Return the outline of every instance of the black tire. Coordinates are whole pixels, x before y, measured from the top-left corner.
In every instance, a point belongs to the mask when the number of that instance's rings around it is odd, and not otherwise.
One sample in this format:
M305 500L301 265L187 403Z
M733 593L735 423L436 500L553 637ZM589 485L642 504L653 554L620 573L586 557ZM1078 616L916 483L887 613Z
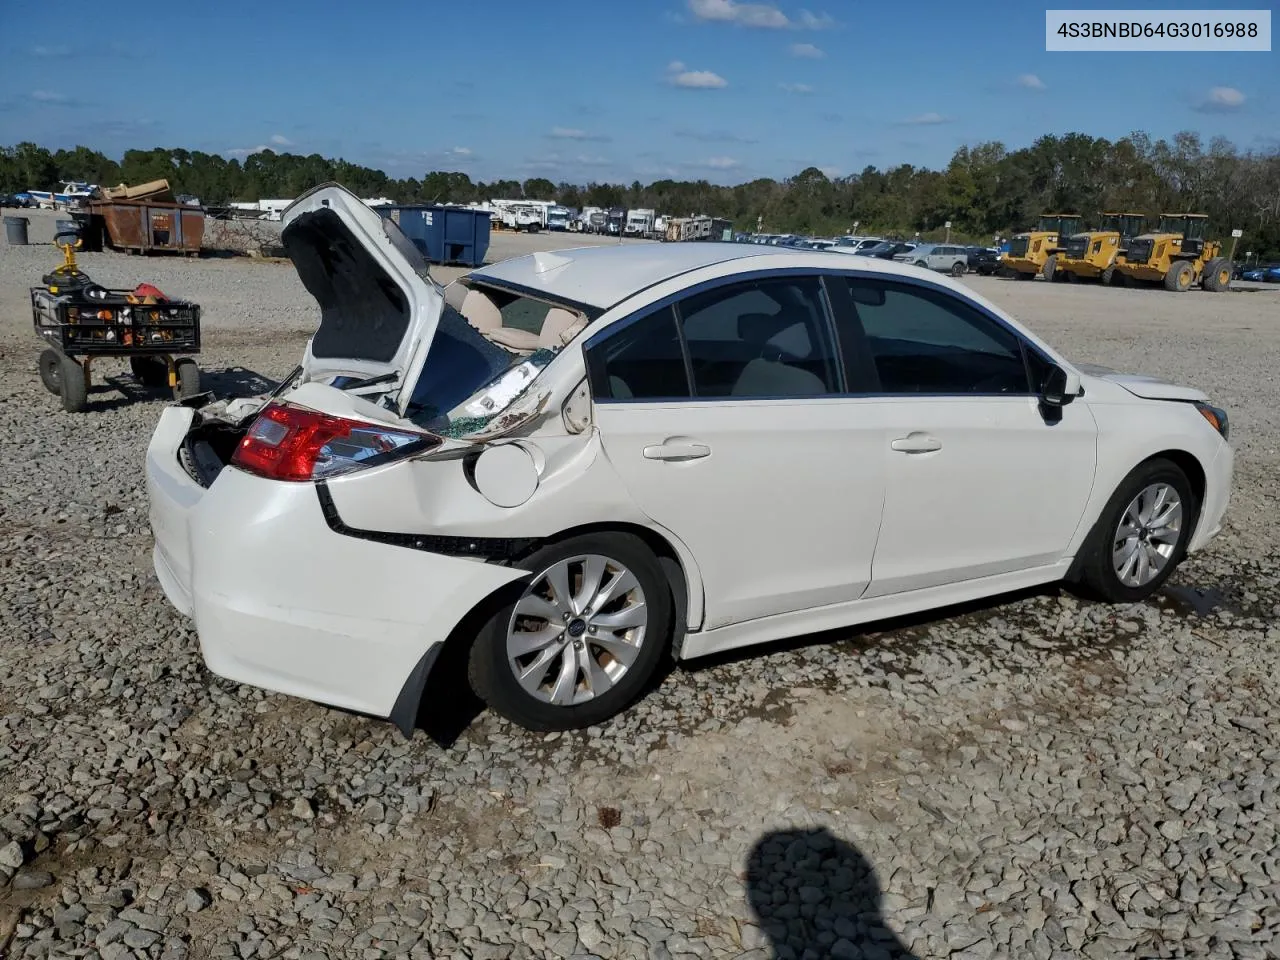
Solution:
M39 363L39 369L41 380L46 389L55 395L61 395L61 384L62 356L57 350L47 349L40 354Z
M177 384L173 387L175 399L182 400L194 396L200 392L200 371L195 361L189 358L182 358L175 361Z
M1114 282L1117 275L1114 265L1110 265L1102 271L1099 277L1100 284L1105 286L1110 285Z
M1184 292L1190 288L1194 279L1194 269L1191 263L1187 261L1177 261L1172 264L1163 281L1165 289L1171 292Z
M952 277L958 278L964 276L967 272L968 268L966 263L962 261L957 261L952 266L950 272Z
M1203 287L1206 291L1215 292L1224 292L1229 290L1232 277L1232 263L1224 258L1214 258L1207 263L1203 270Z
M927 261L923 260L916 260L913 265L920 268L928 269L928 265Z
M548 545L521 562L520 567L535 571L533 578L503 601L481 628L469 651L468 674L473 691L496 712L526 729L542 731L578 729L603 722L627 708L645 692L672 648L672 591L656 556L640 539L625 533L592 533ZM603 556L629 569L643 592L648 618L639 654L623 676L606 692L575 705L556 706L530 694L519 684L507 656L507 637L518 601L529 586L538 583L542 573L560 561L586 555ZM554 673L564 653L555 655L544 668ZM582 680L581 674L575 678L575 689ZM590 638L585 636L581 639L590 647Z
M1022 281L1029 281L1034 280L1035 274L1025 271L1015 270L1015 279Z
M168 387L168 367L164 360L156 357L130 357L130 368L133 375L144 387L151 388Z
M1110 603L1133 603L1145 600L1158 590L1185 556L1186 546L1199 514L1199 504L1185 473L1174 462L1161 458L1154 458L1139 465L1124 478L1108 502L1082 548L1081 562L1074 578L1087 594ZM1141 586L1131 587L1122 583L1112 563L1112 555L1117 531L1127 507L1143 489L1155 483L1165 483L1174 488L1180 498L1183 509L1178 539L1166 564L1153 580Z
M1052 282L1055 278L1057 271L1057 255L1050 255L1045 262L1043 269L1044 280ZM1058 277L1059 281L1062 278Z
M87 385L85 381L84 369L79 362L65 355L59 355L60 367L59 377L61 394L64 411L73 413L83 411L87 404Z

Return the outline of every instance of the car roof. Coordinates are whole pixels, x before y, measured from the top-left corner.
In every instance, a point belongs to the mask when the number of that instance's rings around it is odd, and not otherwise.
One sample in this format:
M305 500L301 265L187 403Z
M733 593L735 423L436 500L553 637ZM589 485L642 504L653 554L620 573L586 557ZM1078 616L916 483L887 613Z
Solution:
M466 279L492 283L601 312L656 284L705 267L721 266L718 275L729 276L738 271L802 267L821 272L846 272L853 270L919 278L926 275L931 282L948 287L949 280L908 264L872 258L859 258L855 265L849 255L812 249L717 242L680 242L593 246L526 255L475 269ZM971 291L964 291L968 297L981 300Z
M519 288L554 299L603 310L639 291L669 278L714 264L751 258L792 257L817 252L782 246L768 246L711 241L707 242L657 243L591 246L531 254L480 267L468 276L473 280Z

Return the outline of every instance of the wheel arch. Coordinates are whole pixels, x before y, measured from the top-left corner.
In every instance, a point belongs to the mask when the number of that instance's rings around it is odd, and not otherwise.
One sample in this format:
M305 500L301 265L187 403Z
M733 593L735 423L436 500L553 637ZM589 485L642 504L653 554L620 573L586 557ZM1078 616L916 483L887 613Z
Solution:
M496 604L516 598L527 581L523 578L503 586L484 597L455 625L443 642L431 646L422 656L405 680L389 718L406 738L411 737L417 725L422 704L428 689L436 683L442 691L457 681L457 668L465 662L469 645ZM613 533L629 534L641 540L656 556L670 587L673 601L673 640L680 638L672 647L672 655L678 658L685 633L689 628L691 609L695 624L700 624L702 616L702 587L691 556L687 550L657 530L638 524L621 521L606 521L585 524L565 529L550 537L538 539L535 549L588 534ZM519 558L512 565L519 566Z

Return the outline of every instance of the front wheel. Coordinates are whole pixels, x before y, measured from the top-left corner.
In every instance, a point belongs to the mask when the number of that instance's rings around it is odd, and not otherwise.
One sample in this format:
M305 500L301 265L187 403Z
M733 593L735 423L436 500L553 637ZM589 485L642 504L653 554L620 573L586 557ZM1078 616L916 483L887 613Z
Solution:
M1161 458L1156 458L1139 465L1123 480L1102 512L1083 548L1084 554L1078 577L1080 583L1087 591L1108 602L1131 603L1146 600L1164 583L1184 557L1188 540L1198 514L1198 505L1186 475L1174 462Z
M967 273L967 264L964 262L958 261L951 266L951 275L956 278L959 278Z
M577 729L602 722L624 710L646 690L671 646L672 594L657 558L641 540L628 534L600 533L576 537L540 549L519 566L535 571L520 594L496 610L479 633L470 650L468 674L474 691L496 712L527 729L543 731Z

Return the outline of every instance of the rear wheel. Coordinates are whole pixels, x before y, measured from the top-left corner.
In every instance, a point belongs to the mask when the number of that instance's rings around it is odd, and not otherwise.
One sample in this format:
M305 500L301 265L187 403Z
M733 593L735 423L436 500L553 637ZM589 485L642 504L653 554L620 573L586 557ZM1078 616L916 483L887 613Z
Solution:
M1110 285L1115 281L1116 273L1114 265L1110 265L1105 268L1099 276L1099 282L1103 285Z
M1108 602L1128 603L1146 600L1164 583L1185 555L1186 545L1198 512L1198 507L1185 473L1174 463L1162 458L1156 458L1139 465L1123 480L1102 512L1084 547L1084 556L1078 579L1087 591Z
M175 361L177 383L174 388L175 399L186 399L196 395L200 392L200 372L196 362L189 358L183 358Z
M61 355L57 350L47 349L41 353L39 360L39 370L42 383L48 391L56 395L61 395Z
M1028 272L1018 270L1014 270L1014 275L1017 280L1026 281L1034 280L1035 274Z
M1212 292L1223 292L1229 290L1232 274L1232 263L1224 258L1215 258L1205 265L1203 273L1203 286L1205 290Z
M474 691L496 712L530 730L565 730L590 726L616 715L636 700L652 680L671 645L672 606L670 589L656 557L640 539L626 534L598 533L573 538L541 549L520 565L535 571L518 597L496 609L471 646L468 674Z
M967 263L963 261L957 261L952 266L950 271L952 276L957 278L967 274Z
M63 407L66 412L82 412L87 404L87 386L84 368L76 360L62 354L59 358L60 363L59 380Z
M1184 292L1190 288L1194 279L1194 269L1191 263L1187 261L1177 261L1171 265L1164 278L1165 289L1171 292Z
M1053 281L1057 272L1057 255L1050 255L1046 261L1043 268L1043 276L1046 281Z

